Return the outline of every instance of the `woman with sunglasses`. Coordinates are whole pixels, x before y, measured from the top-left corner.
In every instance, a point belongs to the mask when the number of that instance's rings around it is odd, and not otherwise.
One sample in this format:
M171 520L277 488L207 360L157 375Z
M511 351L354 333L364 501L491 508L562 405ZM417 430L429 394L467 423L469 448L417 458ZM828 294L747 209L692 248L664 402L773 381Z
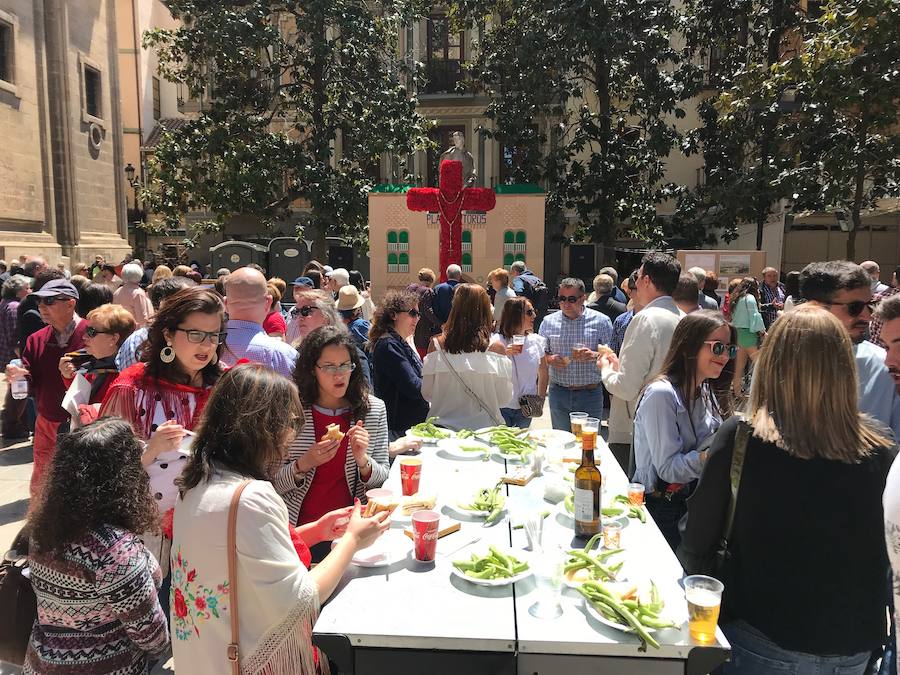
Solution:
M291 445L285 465L272 476L272 483L287 505L291 524L299 526L316 521L325 514L337 509L353 505L355 499L364 499L365 491L382 486L389 471L387 418L384 402L370 394L353 339L344 327L322 326L306 336L300 346L294 375L306 423ZM327 553L329 542L312 548L313 561L319 560ZM337 425L342 435L339 441L328 437L329 425Z
M185 433L194 429L209 396L210 391L221 375L222 367L218 361L224 345L226 326L224 303L215 292L198 287L188 287L165 299L149 327L147 340L141 348L141 361L124 370L107 392L100 409L100 417L116 415L131 423L137 436L147 443L140 459L150 477L151 491L161 514L167 514L174 506L178 491L175 482L190 455L182 444ZM168 569L168 540L146 537L145 542L157 557L165 573ZM168 590L161 591L161 602L168 607Z
M765 333L765 323L759 310L760 304L759 285L754 277L745 277L741 282L736 291L731 294L729 301L729 307L732 325L737 328L737 342L739 349L733 376L733 381L732 385L735 396L740 396L743 391L742 381L748 361L755 362L758 352L760 342Z
M703 442L711 437L731 410L729 387L731 380L730 366L736 352L735 329L727 323L719 312L701 310L685 316L677 325L659 375L646 386L639 401L635 417L633 446L635 469L633 479L645 486L647 508L673 550L680 541L678 523L686 511L686 500L701 472L706 456Z
M507 406L500 408L500 412L507 426L515 426L521 428L529 428L532 417L526 417L521 410L520 399L525 396L538 396L542 399L546 398L549 381L549 368L545 359L546 347L546 339L534 333L534 325L536 314L531 302L526 297L513 297L505 301L499 323L497 332L492 336L492 344L501 346L512 363L513 395ZM515 344L515 336L521 336L525 341L521 344ZM543 400L539 403L543 410Z
M77 418L73 417L73 425L77 426L89 423L97 418L100 405L110 387L119 375L115 362L115 358L121 345L133 332L136 326L135 320L129 311L117 304L106 304L87 313L83 349L63 356L59 362L59 369L66 387L71 386L77 372L81 372L90 384L90 393L88 402L79 406L79 414Z
M375 313L369 335L369 342L374 368L375 394L384 401L387 409L388 428L392 439L400 438L411 427L425 420L428 415L429 405L422 395L422 362L412 340L419 322L419 297L413 290L388 291Z

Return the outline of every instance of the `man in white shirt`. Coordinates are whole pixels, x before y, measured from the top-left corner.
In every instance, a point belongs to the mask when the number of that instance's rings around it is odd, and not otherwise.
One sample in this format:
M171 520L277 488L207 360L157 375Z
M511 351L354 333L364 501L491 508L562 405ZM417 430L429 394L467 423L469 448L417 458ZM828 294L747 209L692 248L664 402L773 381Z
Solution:
M225 365L232 366L239 360L245 358L253 362L259 363L286 377L291 378L297 355L296 349L283 341L269 336L264 331L262 325L273 297L268 293L265 277L258 271L249 267L243 267L231 273L225 280L225 305L229 317L226 344L221 357Z
M634 295L636 303L643 307L633 318L626 329L619 357L612 353L604 353L597 360L603 383L612 397L609 424L609 447L625 471L629 471L634 416L642 389L660 370L677 324L683 315L671 297L678 283L681 271L680 263L670 255L659 252L649 252L643 257Z

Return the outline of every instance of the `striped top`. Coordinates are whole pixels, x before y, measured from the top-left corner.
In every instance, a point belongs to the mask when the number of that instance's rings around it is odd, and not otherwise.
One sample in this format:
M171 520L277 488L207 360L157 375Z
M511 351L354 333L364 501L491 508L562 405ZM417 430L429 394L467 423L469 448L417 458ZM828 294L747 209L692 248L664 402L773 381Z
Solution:
M37 621L33 627L24 667L24 673L65 673L69 675L128 675L146 673L147 655L161 653L169 642L166 618L156 597L162 578L158 563L133 533L111 526L106 526L89 532L78 544L69 544L59 559L31 553L31 578L37 601Z
M388 477L389 467L387 414L384 402L376 397L369 395L369 410L363 423L370 436L369 453L372 471L368 483L362 480L352 452L347 451L344 471L351 497L359 498L364 501L365 492L370 489L380 487ZM302 503L316 474L316 468L312 469L296 481L294 477L293 462L304 454L317 440L310 406L304 406L303 410L305 422L302 429L291 445L285 464L274 472L271 482L288 507L290 523L296 525Z

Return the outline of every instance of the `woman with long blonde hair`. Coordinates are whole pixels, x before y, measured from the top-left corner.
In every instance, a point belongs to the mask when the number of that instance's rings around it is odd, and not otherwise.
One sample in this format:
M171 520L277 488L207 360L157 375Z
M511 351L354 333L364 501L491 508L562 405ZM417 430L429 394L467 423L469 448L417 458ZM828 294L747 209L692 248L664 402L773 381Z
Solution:
M834 316L818 307L804 306L783 315L773 324L758 358L745 418L733 417L724 423L715 436L695 492L689 500L678 555L687 573L710 571L724 532L729 543L725 566L716 572L725 582L720 623L732 646L732 661L724 666L724 673L810 672L815 665L822 671L862 675L872 651L884 644L888 561L884 543L882 493L897 447L868 416L858 412L856 368L849 334ZM724 531L731 500L733 471L739 478L731 532Z
M508 404L513 392L510 363L501 344L491 345L491 333L493 321L493 309L486 290L477 284L460 284L455 287L451 310L442 335L432 340L431 351L424 360L422 375L422 397L431 404L430 415L439 417L442 425L457 429L466 428L473 429L504 423L499 408Z

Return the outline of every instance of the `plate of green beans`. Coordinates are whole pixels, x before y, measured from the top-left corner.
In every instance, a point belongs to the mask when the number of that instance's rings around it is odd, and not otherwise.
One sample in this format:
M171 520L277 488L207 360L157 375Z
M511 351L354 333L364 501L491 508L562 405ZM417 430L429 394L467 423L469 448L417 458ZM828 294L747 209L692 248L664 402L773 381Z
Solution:
M483 555L472 553L468 559L464 558L453 562L452 574L471 583L484 586L503 586L511 584L526 578L532 574L529 563L524 552L491 545Z

